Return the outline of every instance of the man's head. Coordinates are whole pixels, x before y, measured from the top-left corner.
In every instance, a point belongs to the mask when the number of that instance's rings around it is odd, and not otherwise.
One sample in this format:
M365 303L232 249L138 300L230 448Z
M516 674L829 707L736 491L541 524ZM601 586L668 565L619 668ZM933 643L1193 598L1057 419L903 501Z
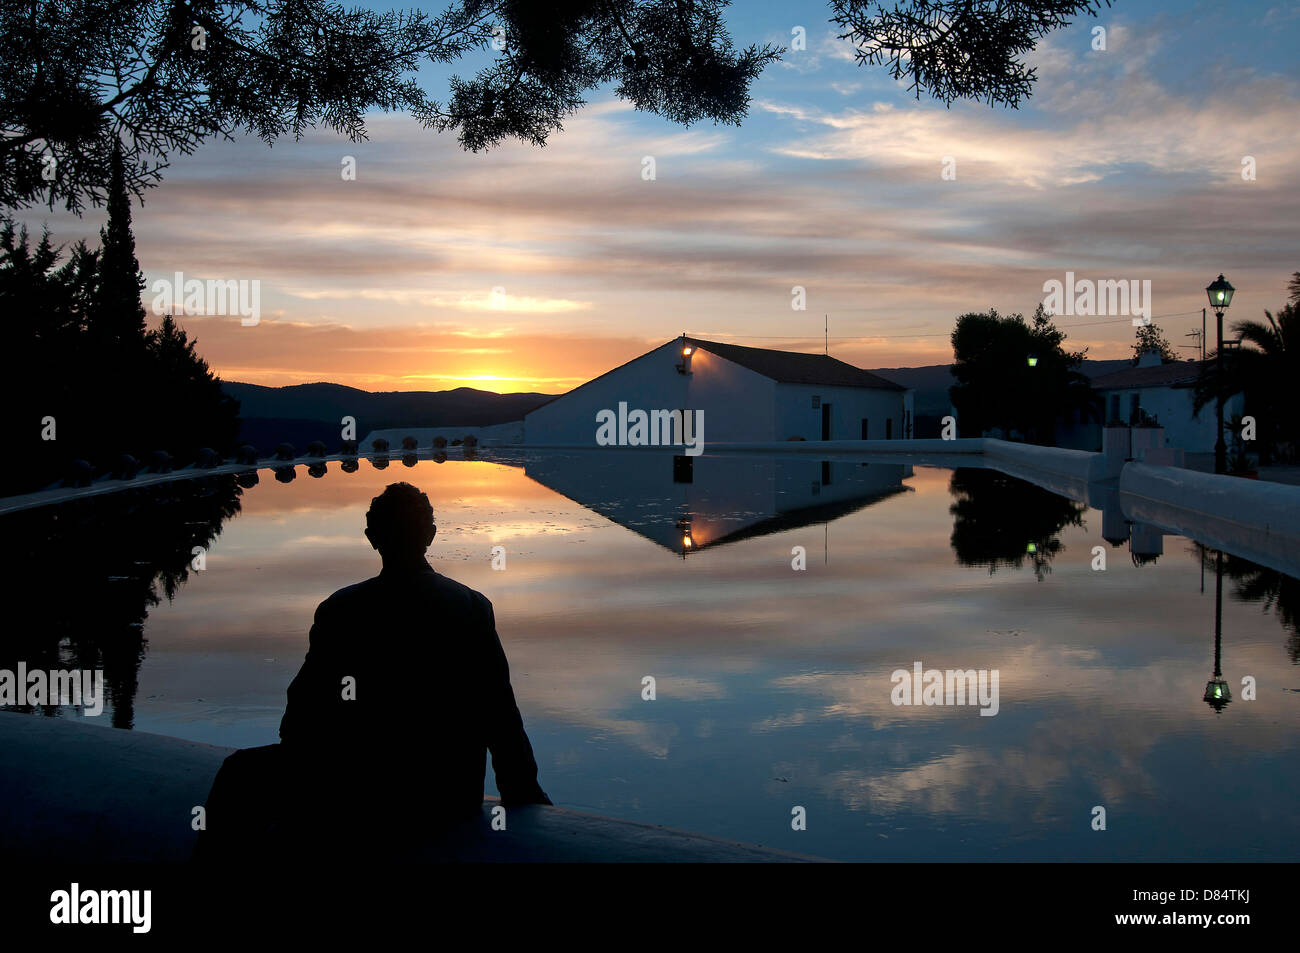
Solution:
M418 558L422 556L435 537L436 531L432 506L426 494L407 482L390 484L379 496L373 498L367 516L367 526L365 533L369 541L385 560L394 559Z

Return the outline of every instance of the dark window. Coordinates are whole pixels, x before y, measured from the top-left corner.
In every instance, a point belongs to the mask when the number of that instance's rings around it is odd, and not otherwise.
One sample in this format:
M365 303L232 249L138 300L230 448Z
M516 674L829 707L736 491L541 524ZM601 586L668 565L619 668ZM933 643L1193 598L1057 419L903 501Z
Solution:
M861 418L861 439L865 440L869 439L869 418Z
M673 482L689 484L693 483L693 457L686 455L675 455L673 458Z
M822 461L821 466L821 482L823 486L827 486L831 485L831 465L829 461Z
M831 417L832 405L828 403L821 405L822 415L822 440L827 440L831 439Z
M1129 396L1130 400L1129 415L1129 422L1133 424L1137 423L1139 419L1140 401L1140 393L1134 393Z
M892 440L892 418L886 418L885 437L886 440Z

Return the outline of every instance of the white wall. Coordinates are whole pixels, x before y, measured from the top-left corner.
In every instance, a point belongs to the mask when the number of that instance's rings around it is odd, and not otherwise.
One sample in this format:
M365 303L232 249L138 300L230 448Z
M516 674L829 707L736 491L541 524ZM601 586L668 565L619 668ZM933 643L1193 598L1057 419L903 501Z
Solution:
M686 407L705 409L704 437L706 446L716 442L749 442L772 439L774 423L776 383L772 380L703 349L699 349L692 355L689 382L689 397Z
M677 372L676 365L680 360L680 343L674 340L584 385L529 413L525 418L525 440L530 444L560 444L596 447L596 414L603 409L618 410L619 401L627 402L629 409L685 409L690 407L687 389L688 377ZM705 441L712 438L706 413Z
M820 441L822 412L810 405L814 394L833 407L832 439L861 439L861 418L870 418L870 438L884 439L886 418L892 420L892 439L902 439L906 392L865 388L781 384L699 347L691 354L689 374L683 375L675 368L682 358L680 340L675 339L526 415L524 440L531 445L596 446L596 413L607 408L617 413L620 402L625 402L630 410L684 409L704 411L704 444L782 441L794 436Z
M886 419L892 420L892 439L903 439L904 392L880 389L782 383L776 385L774 399L775 432L763 439L786 440L795 435L811 441L822 439L822 409L812 409L812 396L819 396L822 404L832 404L830 440L861 440L861 419L869 419L869 439L886 439Z
M1139 408L1156 417L1165 430L1165 446L1184 450L1193 453L1213 453L1216 441L1216 411L1212 403L1202 408L1198 416L1192 416L1194 390L1189 387L1165 387L1103 390L1106 420L1110 418L1112 395L1119 395L1119 415L1121 420L1128 421L1131 395L1138 394ZM1236 395L1225 401L1224 417L1226 422L1243 412L1243 397Z

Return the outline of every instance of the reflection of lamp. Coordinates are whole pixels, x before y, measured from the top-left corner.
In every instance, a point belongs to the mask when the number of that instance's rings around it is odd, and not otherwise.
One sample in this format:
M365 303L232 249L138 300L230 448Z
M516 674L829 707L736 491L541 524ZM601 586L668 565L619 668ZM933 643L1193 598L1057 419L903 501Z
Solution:
M1027 361L1028 366L1032 368L1037 366L1038 358L1036 354L1029 354Z
M676 529L681 535L682 556L685 558L687 552L693 548L694 542L692 538L690 521L689 517L683 517L676 522Z
M1229 307L1235 290L1221 273L1206 289L1211 306L1215 311L1217 320L1216 379L1216 401L1218 436L1215 447L1215 474L1222 474L1226 472L1226 445L1224 440L1223 401L1224 380L1223 375L1223 313Z
M1219 713L1232 699L1227 681L1222 677L1221 668L1222 591L1223 557L1222 551L1216 551L1216 594L1214 671L1212 679L1207 683L1203 700Z
M1026 549L1027 553L1033 554L1037 552L1037 548L1035 542L1029 542Z

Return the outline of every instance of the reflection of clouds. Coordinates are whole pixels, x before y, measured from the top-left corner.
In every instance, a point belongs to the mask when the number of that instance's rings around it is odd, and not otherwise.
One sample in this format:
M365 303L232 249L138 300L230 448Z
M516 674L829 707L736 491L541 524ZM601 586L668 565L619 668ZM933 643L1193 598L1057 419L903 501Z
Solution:
M1010 653L1000 667L1002 712L995 718L981 720L973 706L894 706L889 700L890 672L822 673L773 680L775 686L821 696L826 704L759 720L752 728L760 733L818 724L829 718L869 731L840 736L827 750L853 749L878 762L879 769L826 767L815 756L778 766L853 811L956 814L1008 820L1027 810L1036 823L1050 821L1061 808L1061 791L1092 786L1109 807L1161 796L1161 780L1150 764L1155 748L1194 734L1205 735L1204 759L1210 764L1247 750L1268 753L1294 746L1292 734L1277 721L1280 705L1242 704L1232 711L1233 742L1226 746L1216 736L1221 725L1209 719L1199 696L1207 676L1205 666L1193 658L1164 659L1136 668L1118 668L1099 652L1033 644ZM1276 665L1273 647L1250 644L1236 648L1234 670L1248 672ZM938 741L931 733L912 738L911 750L891 748L888 739L907 739L906 731L947 724ZM925 659L926 668L956 667ZM1013 736L1001 730L1014 719Z
M285 537L280 544L282 548L293 549L303 546L334 546L355 547L357 542L355 536L349 535L345 536L341 535L330 536L309 534L297 537Z
M948 471L919 468L907 484L915 488L829 525L829 562L822 562L823 527L807 527L677 559L638 534L553 493L511 466L454 460L443 466L424 461L402 475L432 496L440 527L432 563L492 599L517 698L533 738L553 739L559 751L538 750L542 764L574 765L573 778L625 774L667 804L688 770L705 770L718 791L742 783L740 771L790 778L758 789L775 798L805 786L868 824L916 813L954 821L1061 825L1093 791L1109 806L1159 801L1170 779L1169 750L1217 766L1294 750L1294 670L1284 664L1285 633L1255 605L1225 602L1224 666L1237 697L1242 673L1260 678L1260 701L1235 703L1216 719L1200 699L1212 662L1213 590L1202 596L1195 561L1168 557L1141 570L1114 558L1106 574L1088 569L1100 520L1062 532L1065 547L1049 580L1039 585L1029 571L998 573L958 566L949 547ZM141 710L191 702L144 697L177 689L168 669L217 656L230 664L186 667L192 698L235 699L251 713L281 707L288 681L301 662L314 607L331 592L378 572L379 560L361 534L367 502L394 479L363 464L360 472L286 487L267 481L244 494L244 508L212 546L208 571L195 573L176 604L160 606L149 618L150 655L142 672ZM926 668L1000 669L1000 713L983 719L975 708L897 708L890 703L891 673L920 659ZM488 536L510 553L507 571L490 570ZM808 571L790 570L790 546L808 546ZM657 678L657 701L640 699L645 674ZM395 659L408 633L379 633L394 640Z

